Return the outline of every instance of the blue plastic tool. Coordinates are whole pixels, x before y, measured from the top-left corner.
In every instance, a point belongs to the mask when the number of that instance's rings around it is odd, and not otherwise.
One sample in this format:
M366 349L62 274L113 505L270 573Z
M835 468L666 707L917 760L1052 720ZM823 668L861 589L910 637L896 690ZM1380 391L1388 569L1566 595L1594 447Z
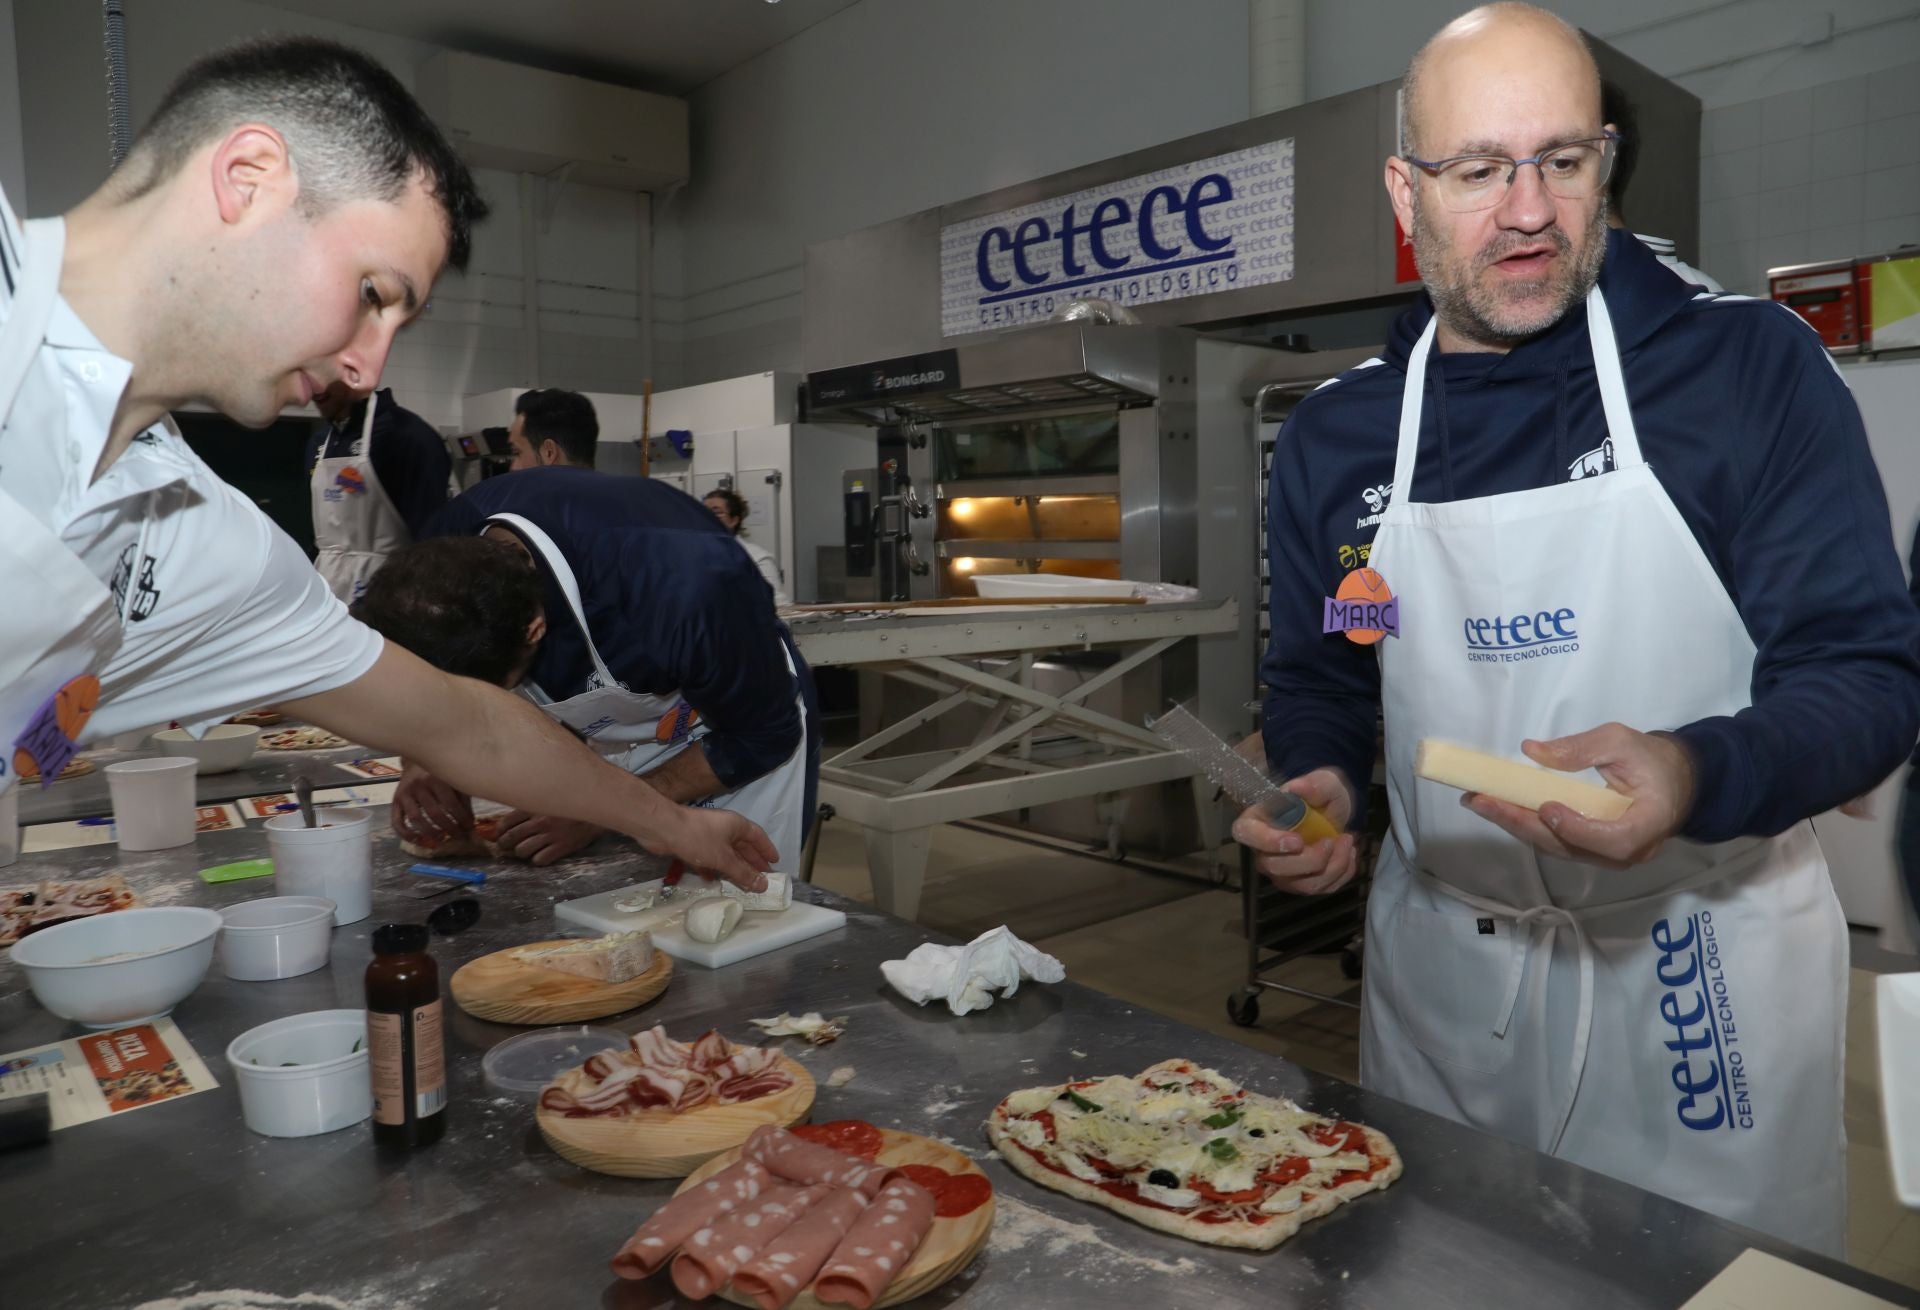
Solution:
M424 863L416 863L408 867L409 871L419 875L443 878L471 884L483 884L486 880L486 874L481 871Z

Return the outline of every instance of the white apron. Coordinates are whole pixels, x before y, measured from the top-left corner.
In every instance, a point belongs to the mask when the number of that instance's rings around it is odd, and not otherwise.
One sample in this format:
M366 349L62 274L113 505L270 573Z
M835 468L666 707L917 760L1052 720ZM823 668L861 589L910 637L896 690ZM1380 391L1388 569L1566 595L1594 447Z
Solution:
M1459 792L1413 777L1415 745L1430 736L1517 758L1523 738L1550 739L1618 721L1647 732L1747 708L1755 649L1726 590L1640 452L1607 309L1597 288L1586 301L1592 351L1618 471L1538 489L1443 504L1411 503L1432 323L1410 356L1393 485L1400 492L1382 517L1369 562L1400 602L1400 635L1379 642L1392 825L1369 902L1361 1064L1363 1085L1836 1257L1844 1253L1846 1200L1841 1096L1848 959L1844 920L1809 823L1776 837L1705 845L1673 839L1655 860L1622 872L1546 857L1460 806Z
M574 573L551 536L523 516L504 512L487 520L510 527L546 562L568 602L593 666L586 692L556 702L534 683L523 684L522 693L553 718L573 729L604 757L637 776L651 772L710 731L688 703L676 693L663 696L630 691L614 677L595 647ZM795 675L794 697L803 729L793 755L772 771L733 791L704 798L693 804L736 812L760 825L779 852L773 871L798 873L807 816L804 803L807 763L806 704ZM792 656L781 644L790 673L795 673Z
M368 395L361 431L346 455L330 458L325 455L330 436L324 438L310 478L311 504L317 555L314 564L335 595L350 604L364 591L367 581L390 554L408 545L411 539L407 526L380 482L371 460L371 433L379 395Z
M12 787L16 777L15 750L27 747L39 762L44 783L50 783L73 752L84 720L75 699L92 708L98 676L120 644L122 628L111 593L58 537L4 491L0 490L0 519L8 528L0 537L0 569L7 605L6 635L0 645L0 792ZM64 221L54 218L25 223L26 261L7 319L0 329L0 426L4 422L41 347L57 295L64 248ZM64 714L54 704L58 692L71 686ZM32 440L33 434L13 432L14 441Z

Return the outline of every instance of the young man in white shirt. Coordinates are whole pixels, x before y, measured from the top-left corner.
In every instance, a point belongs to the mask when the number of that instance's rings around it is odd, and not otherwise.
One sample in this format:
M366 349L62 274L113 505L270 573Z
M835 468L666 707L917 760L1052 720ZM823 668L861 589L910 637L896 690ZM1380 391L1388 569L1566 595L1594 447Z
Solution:
M196 458L167 419L168 410L196 401L257 427L334 384L365 394L376 386L395 332L419 312L444 266L465 267L472 224L487 208L449 144L394 77L363 54L325 41L283 38L218 51L186 71L165 97L122 166L65 218L21 224L0 196L0 562L11 620L0 640L0 790L30 761L51 777L79 743L175 719L199 727L251 706L273 705L366 745L405 753L459 786L515 805L600 823L752 887L775 855L763 832L735 814L682 808L598 757L533 708L492 687L442 674L350 619L291 540Z

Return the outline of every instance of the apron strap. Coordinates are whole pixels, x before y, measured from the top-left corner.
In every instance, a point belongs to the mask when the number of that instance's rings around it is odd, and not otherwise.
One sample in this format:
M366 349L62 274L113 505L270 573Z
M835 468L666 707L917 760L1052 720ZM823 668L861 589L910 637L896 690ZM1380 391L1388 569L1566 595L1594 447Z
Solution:
M1598 385L1610 437L1613 442L1615 467L1621 469L1640 466L1643 460L1624 380L1616 339L1604 298L1596 285L1587 296L1588 329Z
M376 391L369 394L360 434L349 452L349 457L355 457L370 451L371 430L378 401L378 393ZM324 441L322 449L324 455Z
M487 525L498 523L516 532L544 559L555 578L579 626L584 644L602 686L612 688L622 687L603 661L594 643L586 618L582 600L575 575L557 545L548 534L523 516L511 513L498 513L486 520Z
M1597 284L1588 293L1586 301L1590 346L1616 468L1637 467L1643 462L1610 316ZM1411 503L1412 481L1417 461L1426 379L1438 321L1436 314L1428 324L1410 352L1403 392L1394 470L1394 507Z
M1392 503L1396 507L1410 500L1414 469L1416 464L1426 377L1430 355L1437 332L1437 314L1419 337L1409 355L1406 380L1403 391L1393 483L1394 493Z
M58 217L27 222L24 228L24 238L28 245L25 263L4 325L0 325L0 427L4 423L35 359L56 302L64 249L64 221Z

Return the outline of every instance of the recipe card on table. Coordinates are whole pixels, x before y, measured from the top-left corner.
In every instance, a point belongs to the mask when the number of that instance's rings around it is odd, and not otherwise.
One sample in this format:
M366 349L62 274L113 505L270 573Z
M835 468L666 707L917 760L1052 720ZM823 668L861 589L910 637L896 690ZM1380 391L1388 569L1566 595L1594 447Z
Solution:
M1753 1249L1746 1250L1680 1310L1809 1310L1816 1305L1824 1310L1897 1310L1893 1303L1839 1283L1813 1271Z
M53 1129L59 1130L219 1086L216 1079L173 1022L165 1017L152 1022L88 1034L59 1043L0 1055L0 1099L40 1092L49 1093Z

